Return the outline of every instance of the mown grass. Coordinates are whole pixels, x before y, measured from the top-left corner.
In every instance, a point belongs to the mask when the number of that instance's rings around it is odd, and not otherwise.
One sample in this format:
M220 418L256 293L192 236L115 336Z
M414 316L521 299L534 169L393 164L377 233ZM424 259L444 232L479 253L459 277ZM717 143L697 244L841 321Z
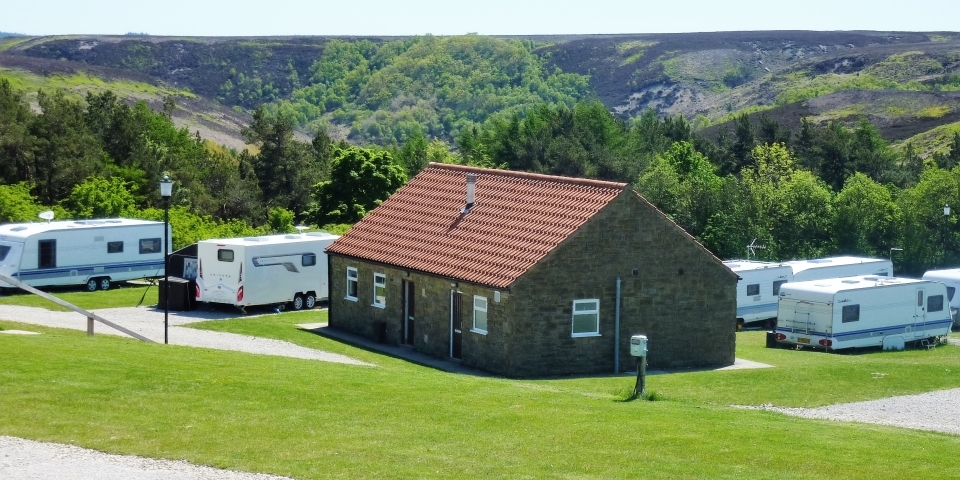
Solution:
M632 387L633 377L522 381L448 374L341 345L353 356L374 361L376 368L143 343L109 336L84 337L83 333L29 326L44 335L0 337L0 434L73 444L111 452L180 459L219 467L311 478L790 478L951 478L960 466L960 437L885 427L800 419L769 412L736 409L704 399L718 398L706 390L725 383L750 383L754 389L776 390L793 381L799 367L768 369L769 378L740 379L746 372L706 372L650 376L647 387L662 397L657 401L622 402L614 391ZM306 312L212 323L216 328L243 329L291 337L301 344L327 345L334 342L291 328ZM835 378L815 376L831 361L845 365L851 357L769 349L766 359L779 360L802 355L810 374L796 380L830 383ZM886 355L905 364L923 363L922 353L955 363L959 348ZM761 347L749 346L744 353L763 356ZM28 328L15 323L0 322L0 328ZM753 345L758 335L747 334L744 344ZM899 383L907 380L890 374L884 379Z
M88 292L79 287L44 288L44 290L53 295L75 305L88 310L95 310L107 308L134 307L141 303L142 298L142 305L155 305L158 301L157 287L138 283L116 283L107 291ZM36 295L15 291L8 291L0 295L0 305L16 305L42 308L54 311L70 311L65 308Z

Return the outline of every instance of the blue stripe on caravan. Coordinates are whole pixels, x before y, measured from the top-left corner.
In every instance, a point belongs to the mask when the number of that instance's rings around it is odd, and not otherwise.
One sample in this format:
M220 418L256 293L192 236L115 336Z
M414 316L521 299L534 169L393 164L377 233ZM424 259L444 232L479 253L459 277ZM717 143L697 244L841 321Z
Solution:
M917 323L905 324L858 330L830 335L825 332L813 331L805 332L801 332L796 329L792 329L785 327L778 327L777 332L800 334L833 338L840 340L848 340L842 337L849 337L877 332L889 334L896 334L903 333L907 327L915 327L920 326L924 330L940 326L952 324L952 319L946 319Z
M742 307L737 307L737 315L741 316L748 313L753 313L770 310L776 310L778 305L777 303L770 303L768 304L754 305Z
M69 273L76 270L79 273L83 271L93 271L97 267L102 267L104 271L131 268L143 269L143 267L158 268L162 268L164 264L163 259L155 261L147 261L112 264L99 264L81 265L69 267L46 269L38 269L22 270L18 273L21 277L27 277L48 276L54 274Z

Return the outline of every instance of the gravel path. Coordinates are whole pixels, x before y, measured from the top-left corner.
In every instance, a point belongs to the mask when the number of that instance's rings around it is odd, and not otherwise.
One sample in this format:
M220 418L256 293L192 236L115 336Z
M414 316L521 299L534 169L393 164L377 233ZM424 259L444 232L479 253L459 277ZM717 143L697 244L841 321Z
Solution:
M130 479L147 480L289 480L288 477L225 470L191 464L185 461L160 460L128 455L116 455L70 445L32 441L13 437L0 436L0 478L24 480L126 480Z
M365 366L374 365L342 355L303 347L285 341L228 333L195 329L179 326L200 321L234 318L239 315L220 311L195 310L187 312L170 312L168 334L169 344L237 351L256 354L273 355ZM131 307L129 308L101 309L93 312L108 320L162 344L164 338L163 311L148 307ZM59 312L33 307L0 305L0 319L50 327L63 328L86 331L86 318L74 312ZM127 337L127 335L95 321L95 334L117 335Z
M739 406L740 408L768 410L805 418L853 422L870 423L922 430L934 431L957 435L960 435L960 388L918 394L893 397L875 400L834 405L816 408L796 408L776 407L771 405L753 406Z

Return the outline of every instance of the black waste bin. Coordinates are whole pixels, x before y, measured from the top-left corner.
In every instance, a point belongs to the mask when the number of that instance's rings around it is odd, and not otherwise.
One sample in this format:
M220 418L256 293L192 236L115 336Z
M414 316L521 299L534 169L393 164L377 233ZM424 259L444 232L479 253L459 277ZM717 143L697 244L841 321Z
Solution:
M167 307L169 310L182 311L190 310L192 306L192 290L190 287L191 281L177 277L169 277L168 281L169 285L165 284L162 278L159 282L159 290L158 309L164 309L164 303L167 298L167 294L169 291L169 303Z

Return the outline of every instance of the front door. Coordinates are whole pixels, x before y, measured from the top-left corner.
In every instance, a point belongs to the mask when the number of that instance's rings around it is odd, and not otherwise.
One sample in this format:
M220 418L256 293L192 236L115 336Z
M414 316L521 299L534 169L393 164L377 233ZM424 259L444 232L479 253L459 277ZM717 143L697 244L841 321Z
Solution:
M462 292L452 292L451 307L451 357L457 359L461 359L462 349Z
M403 310L403 314L401 334L401 343L410 345L414 344L415 292L415 283L404 279L403 284L404 299Z

